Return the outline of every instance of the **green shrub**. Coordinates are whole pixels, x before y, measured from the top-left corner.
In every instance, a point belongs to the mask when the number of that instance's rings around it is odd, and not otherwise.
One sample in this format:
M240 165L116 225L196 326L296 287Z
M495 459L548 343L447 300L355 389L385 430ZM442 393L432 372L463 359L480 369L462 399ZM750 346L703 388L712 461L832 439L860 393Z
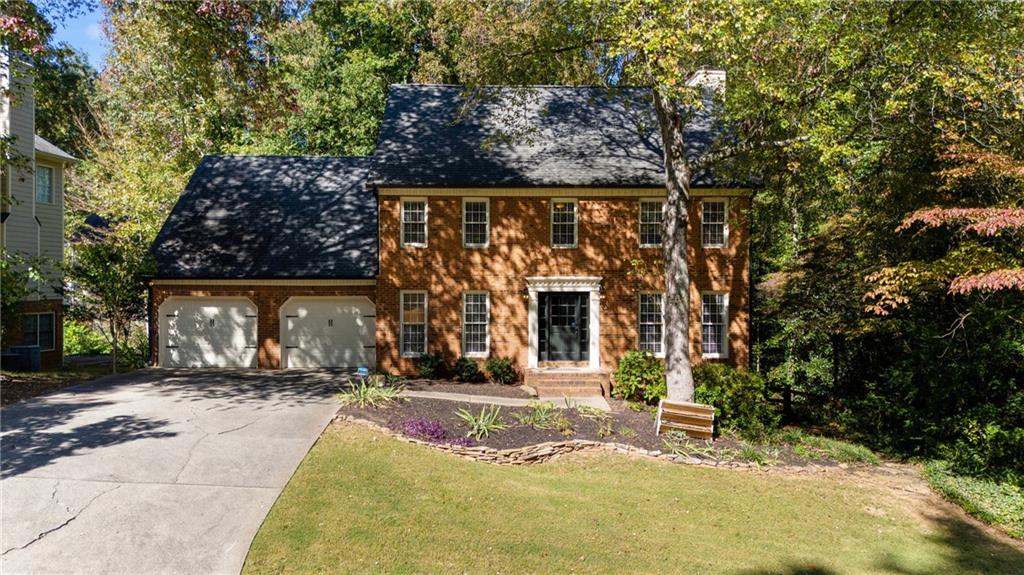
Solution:
M447 373L447 367L441 354L437 353L425 353L416 358L415 363L415 367L419 376L426 379L432 379L443 378Z
M522 413L515 413L514 417L520 424L531 427L535 429L551 429L555 426L558 410L554 404L550 402L539 402L531 401L529 404L529 411Z
M482 378L482 374L476 362L464 356L458 359L452 368L453 374L456 380L464 382L477 382Z
M714 363L703 363L694 368L695 390L695 402L715 406L715 423L718 428L732 430L746 438L758 439L774 432L780 420L778 413L768 401L764 380L756 373L744 370L738 370L726 365Z
M924 468L924 475L932 487L948 499L961 506L970 514L988 523L998 526L1014 537L1024 538L1024 490L1016 485L957 475L949 463L942 461L929 461Z
M518 375L514 366L511 360L507 358L492 357L487 359L485 364L485 368L491 381L496 383L509 385L518 381Z
M628 401L638 401L653 403L665 396L667 392L664 362L649 352L634 351L626 353L621 359L616 370L613 375L614 382L613 395Z
M794 451L797 455L806 459L829 459L842 463L866 463L872 465L880 464L880 460L876 454L864 446L836 439L814 435L807 434L798 429L786 429L775 434L770 440L774 443L784 443L792 445Z
M89 324L67 319L65 319L63 329L63 351L65 355L88 354L111 354L111 346L102 333L92 328Z
M948 462L952 472L958 475L967 475L981 479L1013 483L1024 489L1024 391L1013 395L1008 403L1001 408L990 406L973 410L955 423L959 438L938 450Z

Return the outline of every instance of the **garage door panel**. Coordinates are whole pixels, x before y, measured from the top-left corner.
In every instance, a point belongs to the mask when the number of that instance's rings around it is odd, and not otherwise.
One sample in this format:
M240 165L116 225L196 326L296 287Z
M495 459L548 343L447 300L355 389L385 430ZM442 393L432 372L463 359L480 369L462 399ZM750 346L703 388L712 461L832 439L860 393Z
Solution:
M375 368L375 306L364 298L312 299L294 298L283 307L282 337L286 367L342 367L349 368L364 367Z
M256 367L257 315L255 307L247 300L238 299L197 298L193 299L170 299L161 306L163 354L161 364L170 367Z

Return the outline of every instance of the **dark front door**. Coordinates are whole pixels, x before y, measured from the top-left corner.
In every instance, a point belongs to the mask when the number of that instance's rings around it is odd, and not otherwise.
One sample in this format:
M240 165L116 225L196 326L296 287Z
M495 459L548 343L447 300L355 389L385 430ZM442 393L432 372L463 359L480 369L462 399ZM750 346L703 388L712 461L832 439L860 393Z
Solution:
M588 314L587 305L589 293L552 293L540 293L539 309L540 333L539 352L541 361L584 361L588 359Z

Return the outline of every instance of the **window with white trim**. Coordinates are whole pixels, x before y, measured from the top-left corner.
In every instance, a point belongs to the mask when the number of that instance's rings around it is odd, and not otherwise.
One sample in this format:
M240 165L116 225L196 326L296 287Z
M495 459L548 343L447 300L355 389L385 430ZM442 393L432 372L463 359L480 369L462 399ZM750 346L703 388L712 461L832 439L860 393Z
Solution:
M463 241L464 247L473 248L487 247L489 243L489 202L487 198L466 198L463 202Z
M662 247L662 225L664 210L664 202L660 200L641 200L639 206L639 225L640 247Z
M487 357L489 350L489 294L485 292L465 292L463 296L463 323L462 338L463 354L472 357Z
M427 292L403 292L399 295L401 308L400 319L401 329L400 334L401 340L400 344L401 354L405 357L418 357L426 352L427 342Z
M664 354L663 341L663 295L659 293L645 293L640 295L639 304L639 350L650 352L656 355Z
M702 245L705 247L725 247L728 237L728 229L726 220L727 212L727 202L724 200L704 200L702 203Z
M53 168L36 164L35 168L36 196L36 202L44 204L52 204L54 194L53 183Z
M551 243L553 247L564 248L576 247L577 241L578 205L575 199L553 199L551 203Z
M427 245L427 203L425 199L401 199L401 246L423 247Z
M54 325L55 315L51 312L45 313L36 313L24 314L22 318L22 345L38 345L42 351L49 351L55 349L55 332Z
M706 358L723 358L727 356L727 319L728 297L725 293L703 293L702 297L701 316L701 338L702 356Z

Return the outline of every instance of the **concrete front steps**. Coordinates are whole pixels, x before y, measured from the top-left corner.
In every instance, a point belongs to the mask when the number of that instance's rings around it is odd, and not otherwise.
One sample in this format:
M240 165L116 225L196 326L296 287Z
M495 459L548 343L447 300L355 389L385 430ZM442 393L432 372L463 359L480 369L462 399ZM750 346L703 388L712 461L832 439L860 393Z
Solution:
M546 398L551 397L582 397L607 396L610 391L610 373L604 370L585 368L533 368L526 371L524 381L525 385L533 390L537 396Z

